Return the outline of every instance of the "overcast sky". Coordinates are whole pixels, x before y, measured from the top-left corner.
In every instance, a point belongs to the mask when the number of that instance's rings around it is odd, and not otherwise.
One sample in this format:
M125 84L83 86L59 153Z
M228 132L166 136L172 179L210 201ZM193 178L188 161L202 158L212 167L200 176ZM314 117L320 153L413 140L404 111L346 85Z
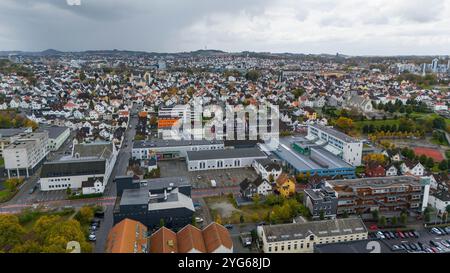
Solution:
M450 55L450 0L224 0L220 1L212 0L0 0L0 50L27 50L36 51L51 48L67 51L77 51L91 49L120 49L162 52L180 52L208 48L232 52L248 50L259 51L305 53L337 53L356 55L396 55L401 54ZM67 2L81 1L81 5L68 5Z

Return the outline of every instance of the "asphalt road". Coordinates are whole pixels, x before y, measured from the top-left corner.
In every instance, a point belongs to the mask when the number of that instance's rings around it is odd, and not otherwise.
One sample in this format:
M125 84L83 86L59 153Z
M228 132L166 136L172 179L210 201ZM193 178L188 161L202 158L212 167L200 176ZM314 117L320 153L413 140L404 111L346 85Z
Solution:
M134 137L136 132L135 129L138 121L138 117L133 117L130 114L130 119L123 141L116 163L109 180L105 190L104 196L116 199L116 189L115 185L113 181L116 176L120 176L125 175L131 155ZM112 204L106 207L105 216L101 224L99 229L96 233L97 240L95 244L94 251L96 253L101 253L105 252L106 243L108 234L110 230L113 226L113 216L114 202ZM132 112L137 108L133 107Z

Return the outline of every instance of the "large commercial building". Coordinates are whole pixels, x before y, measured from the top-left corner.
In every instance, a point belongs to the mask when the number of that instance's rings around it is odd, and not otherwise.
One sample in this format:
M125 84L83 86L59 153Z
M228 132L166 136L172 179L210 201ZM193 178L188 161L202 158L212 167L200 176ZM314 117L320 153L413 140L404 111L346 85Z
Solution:
M263 159L268 158L266 154L257 148L243 148L239 149L233 149L201 151L189 151L186 158L188 171L210 170L219 169L240 168L251 167L254 160L259 159Z
M291 171L295 174L326 176L341 176L347 178L351 178L355 177L355 167L346 162L338 156L326 150L323 146L301 137L290 137L288 138L280 138L278 148L275 150L269 150L265 144L260 144L260 146L263 151L267 151L279 158L283 166Z
M29 175L35 172L35 171L45 159L49 152L47 147L48 139L48 132L44 131L45 132L29 133L21 134L14 139L4 150L3 153L5 161L5 169L7 170L8 176L15 175L18 177L23 176L29 177Z
M318 245L361 240L366 240L368 236L368 232L363 222L360 218L347 218L343 219L316 221L308 222L303 219L296 223L273 225L265 225L257 227L257 233L262 245L263 253L314 253L314 245Z
M167 140L155 139L157 140L143 141L135 141L133 145L132 154L132 158L142 160L154 158L155 157L159 160L182 158L186 157L188 151L216 150L224 150L224 141L191 140Z
M102 193L109 180L117 158L118 152L114 144L109 142L95 142L93 143L74 144L72 156L62 158L58 161L48 162L44 164L40 175L40 185L42 191L60 190L69 188L74 189L82 189L83 194Z
M381 212L398 213L398 214L405 210L416 212L421 212L427 207L430 186L429 178L419 178L412 176L397 176L395 177L384 177L366 178L342 180L335 180L325 181L325 185L332 188L336 193L338 200L337 215L341 215L345 212L350 213L369 213L375 209Z
M308 125L308 133L306 138L315 142L320 145L324 145L324 149L343 159L344 161L353 166L361 166L363 145L362 141L358 140L347 135L332 128L324 126L317 124Z
M154 229L160 226L162 221L167 228L179 229L187 225L192 222L192 218L195 211L191 197L191 183L186 177L174 177L137 181L133 181L132 177L119 177L115 180L118 196L113 214L115 224L126 218L132 219L141 222L150 229Z

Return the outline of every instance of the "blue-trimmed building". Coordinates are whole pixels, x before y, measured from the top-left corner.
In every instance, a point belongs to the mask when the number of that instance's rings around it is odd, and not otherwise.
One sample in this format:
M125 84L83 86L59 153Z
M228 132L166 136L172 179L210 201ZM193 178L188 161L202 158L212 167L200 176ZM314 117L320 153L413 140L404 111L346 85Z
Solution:
M286 138L281 138L278 148L270 152L281 161L283 166L296 175L301 173L312 176L314 175L331 177L336 176L341 176L345 178L355 178L355 167L346 162L339 157L326 150L323 145L319 145L304 138L300 137L288 137ZM265 150L265 146L261 145L262 149Z

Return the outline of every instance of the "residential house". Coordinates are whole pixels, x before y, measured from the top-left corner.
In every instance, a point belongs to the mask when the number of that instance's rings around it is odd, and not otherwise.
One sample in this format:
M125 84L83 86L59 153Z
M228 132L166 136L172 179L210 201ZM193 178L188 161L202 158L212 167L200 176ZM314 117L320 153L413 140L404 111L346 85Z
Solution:
M255 196L256 195L266 196L272 192L272 187L270 183L266 180L261 178L262 177L258 177L256 180L252 181L246 178L240 184L240 189L241 195L245 198L249 198L249 199Z
M293 177L289 177L287 174L283 173L278 177L276 181L276 185L275 186L276 190L281 196L286 197L292 196L296 191L296 186L295 181Z

